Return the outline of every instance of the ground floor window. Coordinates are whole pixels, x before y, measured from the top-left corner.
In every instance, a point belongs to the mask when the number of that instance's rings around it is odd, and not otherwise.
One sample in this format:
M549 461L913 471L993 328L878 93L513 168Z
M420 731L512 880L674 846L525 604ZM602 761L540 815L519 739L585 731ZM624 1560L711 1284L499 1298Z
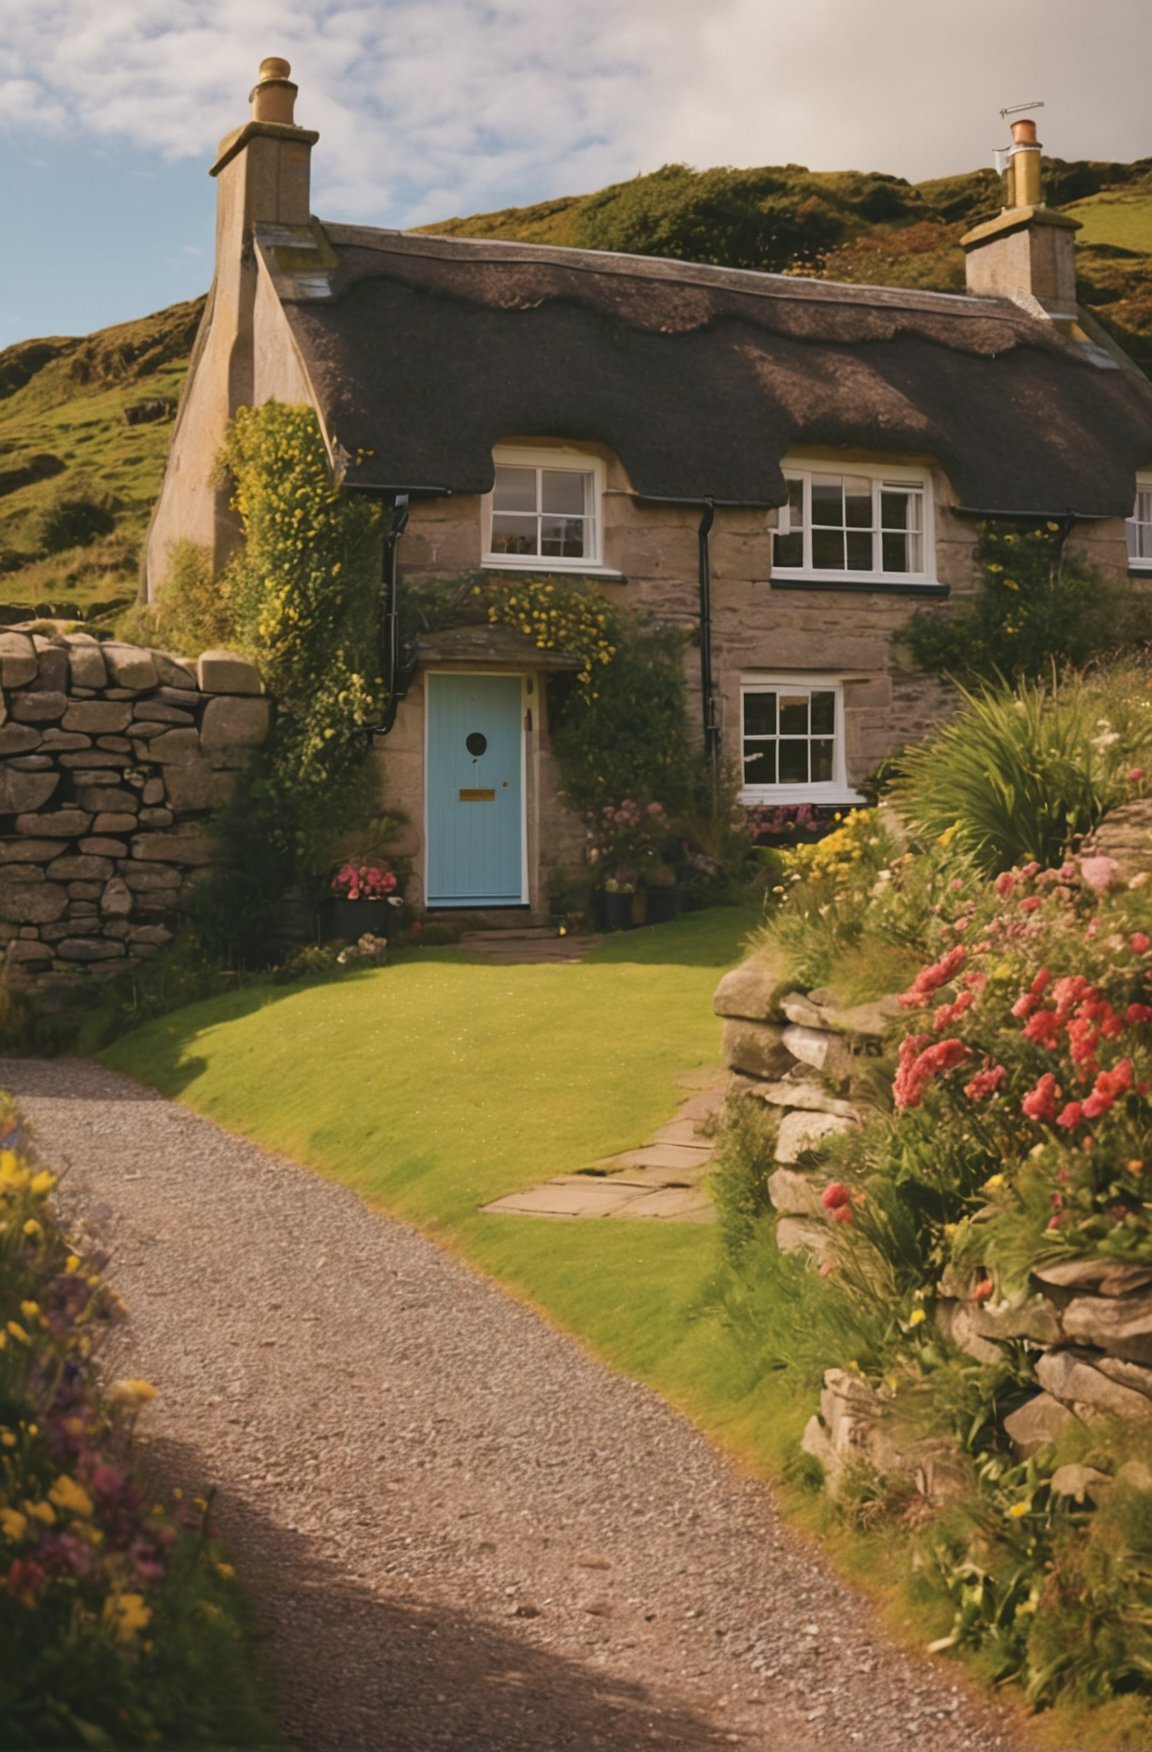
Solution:
M853 802L857 796L847 784L844 749L843 690L840 681L825 677L803 676L747 677L741 685L743 800L749 802Z
M1132 516L1127 521L1126 529L1130 564L1137 569L1152 569L1152 476L1140 475L1137 482L1138 489Z

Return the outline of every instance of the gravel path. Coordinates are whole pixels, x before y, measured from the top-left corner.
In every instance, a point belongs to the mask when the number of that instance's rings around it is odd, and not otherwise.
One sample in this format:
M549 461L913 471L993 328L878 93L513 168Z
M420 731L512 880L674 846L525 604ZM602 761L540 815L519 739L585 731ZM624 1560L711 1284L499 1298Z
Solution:
M984 1752L1022 1745L1019 1729L960 1685L953 1670L892 1648L864 1604L781 1524L767 1486L740 1478L699 1433L646 1389L614 1375L537 1317L412 1231L369 1212L352 1194L235 1138L136 1084L87 1062L6 1061L0 1075L36 1125L44 1161L73 1167L63 1190L97 1219L114 1247L113 1279L133 1313L117 1339L116 1367L151 1378L161 1393L148 1415L155 1463L166 1483L220 1484L219 1521L258 1600L288 1740L306 1752L433 1752L443 1747L515 1752L735 1745L757 1752L828 1752L859 1745L873 1752Z

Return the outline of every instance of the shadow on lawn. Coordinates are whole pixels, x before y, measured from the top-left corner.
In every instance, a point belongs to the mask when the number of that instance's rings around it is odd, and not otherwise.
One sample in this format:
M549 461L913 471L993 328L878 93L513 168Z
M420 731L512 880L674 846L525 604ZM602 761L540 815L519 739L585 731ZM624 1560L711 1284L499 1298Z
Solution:
M214 1530L227 1540L252 1602L265 1667L285 1744L315 1752L419 1752L466 1748L495 1752L634 1752L641 1746L694 1749L733 1742L730 1727L705 1720L673 1698L656 1698L646 1689L535 1645L527 1628L521 1636L461 1607L429 1606L399 1591L387 1599L319 1554L308 1537L266 1518L238 1492L225 1491L217 1501ZM205 1460L193 1447L161 1440L147 1447L147 1470L161 1493L178 1484L193 1494L204 1486Z

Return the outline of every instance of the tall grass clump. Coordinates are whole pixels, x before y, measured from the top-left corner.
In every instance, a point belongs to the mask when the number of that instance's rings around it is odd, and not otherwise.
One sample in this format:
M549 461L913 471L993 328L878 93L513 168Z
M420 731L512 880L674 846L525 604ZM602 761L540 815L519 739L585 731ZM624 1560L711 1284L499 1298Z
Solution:
M946 836L956 853L967 856L988 876L1034 860L1045 867L1059 864L1066 852L1096 827L1105 813L1128 796L1152 750L1152 699L1146 674L1126 668L1097 678L1074 678L1052 689L1038 683L1012 688L1003 682L976 693L964 692L961 712L902 758L902 773L892 786L892 800L913 831L931 842Z

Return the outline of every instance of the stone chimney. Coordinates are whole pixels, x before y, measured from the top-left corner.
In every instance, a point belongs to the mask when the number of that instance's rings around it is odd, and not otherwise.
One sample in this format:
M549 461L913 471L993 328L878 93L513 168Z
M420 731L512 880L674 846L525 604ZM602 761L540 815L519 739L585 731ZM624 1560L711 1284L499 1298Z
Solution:
M1036 312L1063 321L1077 320L1074 233L1080 229L1079 222L1047 207L1042 195L1041 149L1033 119L1023 116L1012 122L1013 143L1007 155L1006 191L1007 203L998 217L969 231L960 241L966 255L967 291L977 295L1007 297Z

